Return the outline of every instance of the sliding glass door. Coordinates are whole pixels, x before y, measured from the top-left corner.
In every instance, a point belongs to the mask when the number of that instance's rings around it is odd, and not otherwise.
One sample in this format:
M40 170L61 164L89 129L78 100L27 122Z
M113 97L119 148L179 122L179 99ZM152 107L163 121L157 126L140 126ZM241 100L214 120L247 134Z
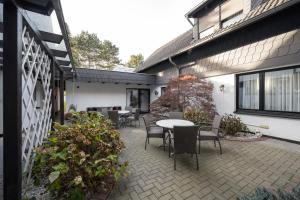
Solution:
M126 105L129 106L133 108L140 108L142 113L147 113L149 112L150 100L150 89L127 89L126 94Z

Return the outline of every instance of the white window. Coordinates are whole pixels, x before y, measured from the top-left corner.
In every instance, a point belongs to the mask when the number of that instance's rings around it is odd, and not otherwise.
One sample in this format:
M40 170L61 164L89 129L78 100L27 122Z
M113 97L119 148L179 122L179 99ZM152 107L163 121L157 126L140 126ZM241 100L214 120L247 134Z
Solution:
M300 68L296 68L294 69L284 70L268 72L265 73L265 110L277 111L300 112Z
M214 26L211 27L199 33L199 35L200 39L201 39L213 33L214 33Z
M221 27L224 28L231 25L232 24L233 24L238 21L242 18L242 11L239 12L221 21Z
M286 113L286 116L292 116L297 115L297 117L300 117L300 67L293 67L286 69L280 69L263 71L255 73L242 75L237 75L237 110L251 110L257 112L265 113L275 114L280 116Z
M255 110L259 109L259 74L248 74L250 75L245 75L239 76L239 84L238 88L239 96L239 108L242 109L255 109Z

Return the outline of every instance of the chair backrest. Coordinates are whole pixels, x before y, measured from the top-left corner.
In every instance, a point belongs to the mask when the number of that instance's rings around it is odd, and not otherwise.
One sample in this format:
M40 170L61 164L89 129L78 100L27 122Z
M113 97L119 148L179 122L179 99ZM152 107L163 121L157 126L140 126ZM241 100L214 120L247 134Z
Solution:
M135 120L139 120L140 114L140 109L135 109L134 116Z
M114 110L116 111L108 111L108 113L109 119L113 122L111 123L118 124L119 120L119 118L118 111Z
M150 126L151 121L151 117L150 114L147 114L142 117L145 124L145 125L147 132Z
M197 136L199 128L199 126L174 126L174 152L177 153L193 153L197 152Z
M132 108L133 109L131 106L127 106L126 105L125 110L132 112Z
M219 134L219 131L221 123L222 117L219 115L215 115L212 125L212 130L215 134Z
M169 112L169 118L172 119L183 119L183 112Z

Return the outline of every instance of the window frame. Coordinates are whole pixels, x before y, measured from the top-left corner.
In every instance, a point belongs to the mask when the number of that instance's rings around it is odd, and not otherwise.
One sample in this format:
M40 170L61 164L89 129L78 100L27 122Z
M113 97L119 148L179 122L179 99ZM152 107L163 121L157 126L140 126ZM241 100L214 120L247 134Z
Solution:
M160 93L161 91L160 96L164 95L162 94L165 93L167 87L166 86L162 86L161 88L160 86L160 91L161 89Z
M208 27L200 32L200 30L198 30L198 35L199 39L202 39L214 33L215 32L214 28L214 24L213 26ZM201 38L201 33L204 34L202 33L209 31L207 30L211 30L212 28L212 33L210 33L202 37Z
M240 20L241 20L243 12L243 10L241 10L237 12L224 19L220 21L220 26L221 28L225 28L231 25ZM226 26L224 26L224 23L229 21L237 17L240 16L240 17L241 18L236 21Z
M235 76L235 109L234 113L241 114L254 115L275 117L288 118L300 119L300 112L281 111L277 111L265 110L265 73L267 72L271 72L285 70L300 68L300 66L296 64L296 66L283 67L264 70L237 74ZM250 74L259 74L259 109L247 109L239 108L239 77L244 75L248 75Z

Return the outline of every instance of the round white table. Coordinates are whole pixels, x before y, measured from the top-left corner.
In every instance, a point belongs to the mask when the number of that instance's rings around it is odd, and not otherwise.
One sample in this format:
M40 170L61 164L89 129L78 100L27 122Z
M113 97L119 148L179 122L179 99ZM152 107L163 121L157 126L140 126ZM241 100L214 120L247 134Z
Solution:
M118 114L123 115L123 114L127 114L131 111L123 110L118 110Z
M173 129L175 125L176 126L192 126L195 124L192 122L187 120L173 119L167 119L165 120L160 120L156 122L156 125L161 127L164 128L169 129Z

